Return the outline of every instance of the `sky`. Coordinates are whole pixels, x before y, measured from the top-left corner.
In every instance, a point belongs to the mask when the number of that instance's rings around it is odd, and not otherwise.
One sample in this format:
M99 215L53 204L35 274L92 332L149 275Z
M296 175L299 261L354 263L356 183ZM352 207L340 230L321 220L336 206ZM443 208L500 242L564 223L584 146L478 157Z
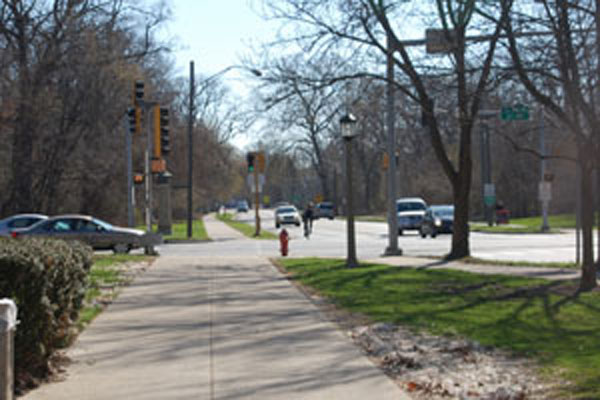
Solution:
M230 66L241 64L243 58L251 53L251 46L258 48L260 44L272 40L277 30L276 25L265 21L258 13L262 4L262 0L169 0L172 16L160 33L163 39L170 39L177 45L171 49L175 61L175 71L178 76L189 77L190 61L194 61L195 74L197 80L217 74ZM249 91L244 84L252 76L250 72L234 68L221 76L221 80L238 96L248 96ZM241 149L247 147L251 141L250 136L237 136L232 144Z
M190 61L194 60L196 72L208 76L217 72L229 66L239 64L244 55L249 53L250 45L268 41L276 31L275 26L266 22L257 14L261 4L261 0L170 0L173 16L162 33L177 40L180 48L173 48L178 71L181 75L188 75Z

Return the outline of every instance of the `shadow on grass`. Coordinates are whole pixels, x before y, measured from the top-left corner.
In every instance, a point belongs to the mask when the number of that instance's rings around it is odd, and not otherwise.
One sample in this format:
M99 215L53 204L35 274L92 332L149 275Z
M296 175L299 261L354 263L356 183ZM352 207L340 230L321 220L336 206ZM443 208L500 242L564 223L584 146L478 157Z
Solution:
M437 261L420 268L401 268L369 264L362 264L359 268L347 269L341 260L305 259L288 265L297 280L321 293L343 308L366 315L372 320L411 326L438 334L457 334L478 341L482 344L511 350L523 355L531 355L554 371L561 371L576 385L567 387L570 393L580 390L584 398L600 398L600 371L590 365L600 365L600 291L580 294L576 281L551 281L503 275L485 275L447 269L433 269L448 264L444 261Z

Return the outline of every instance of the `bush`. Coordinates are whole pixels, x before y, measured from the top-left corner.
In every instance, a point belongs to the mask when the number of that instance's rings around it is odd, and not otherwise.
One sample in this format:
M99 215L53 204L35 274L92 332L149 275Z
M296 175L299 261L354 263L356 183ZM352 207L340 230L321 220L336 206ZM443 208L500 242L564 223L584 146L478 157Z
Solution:
M92 264L93 253L91 248L78 242L47 239L25 238L17 240L3 237L0 241L0 297L12 298L18 306L18 324L15 337L15 373L19 381L30 377L42 377L48 374L50 370L49 358L57 349L66 345L71 335L69 334L82 306L87 284L87 276Z

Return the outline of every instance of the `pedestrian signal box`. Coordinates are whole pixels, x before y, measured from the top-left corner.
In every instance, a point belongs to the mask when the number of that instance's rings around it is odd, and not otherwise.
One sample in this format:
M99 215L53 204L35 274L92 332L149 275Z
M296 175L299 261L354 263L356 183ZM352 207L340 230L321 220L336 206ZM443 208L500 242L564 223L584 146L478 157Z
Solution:
M143 184L144 182L144 175L142 174L136 174L133 176L133 180L134 184Z

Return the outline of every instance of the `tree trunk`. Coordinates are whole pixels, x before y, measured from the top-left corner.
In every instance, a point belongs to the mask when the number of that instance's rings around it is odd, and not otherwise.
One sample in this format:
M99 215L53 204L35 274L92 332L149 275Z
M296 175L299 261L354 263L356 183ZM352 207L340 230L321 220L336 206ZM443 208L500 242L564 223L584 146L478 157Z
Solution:
M593 170L590 165L593 163L587 162L589 159L588 151L585 150L579 153L584 157L581 168L581 213L582 235L583 252L582 263L582 272L579 289L581 291L589 291L597 286L596 279L596 268L594 264L593 253L593 233L594 217L593 212L594 208L592 184L592 174Z
M453 192L453 202L455 206L454 215L454 219L451 251L446 257L447 260L459 259L470 255L469 236L469 228L468 224L469 216L469 203L470 179L466 180L464 176L459 176L452 182Z

